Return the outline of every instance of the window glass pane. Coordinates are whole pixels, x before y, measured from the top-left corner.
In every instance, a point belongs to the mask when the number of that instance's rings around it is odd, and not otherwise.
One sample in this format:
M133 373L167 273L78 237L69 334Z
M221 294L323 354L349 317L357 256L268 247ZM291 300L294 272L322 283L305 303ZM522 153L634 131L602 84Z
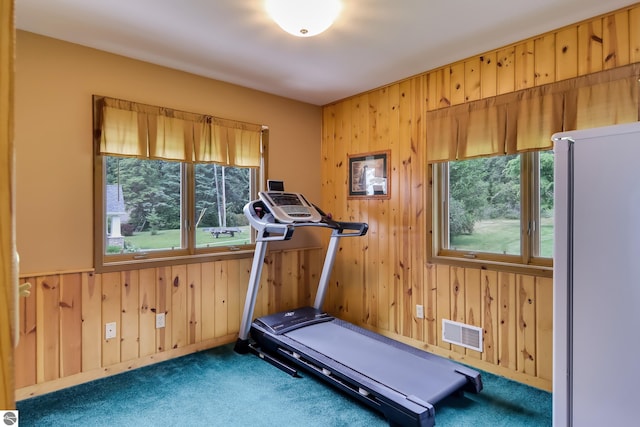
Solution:
M181 220L181 163L175 162L119 157L105 156L106 176L104 193L105 197L105 213L106 227L105 254L146 252L158 250L182 249Z
M248 221L243 213L243 208L250 200L251 189L250 185L252 168L228 167L208 163L208 164L195 164L195 213L196 235L196 247L201 248L221 246L233 246L251 244L251 234Z
M521 251L520 221L521 217L520 196L520 174L521 166L520 155L501 156L449 162L448 218L449 249L473 252L480 252L513 255L520 255Z
M540 223L539 232L535 234L538 244L535 246L539 249L533 256L548 258L553 258L554 213L554 155L552 150L539 153L539 181L540 185L539 192L539 225Z

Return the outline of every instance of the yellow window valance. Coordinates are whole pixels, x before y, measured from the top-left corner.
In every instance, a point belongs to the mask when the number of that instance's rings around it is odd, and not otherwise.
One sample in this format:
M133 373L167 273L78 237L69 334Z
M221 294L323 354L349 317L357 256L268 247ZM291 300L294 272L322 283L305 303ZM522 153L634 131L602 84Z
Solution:
M466 114L461 114L458 122L460 126L457 143L456 158L470 158L491 155L496 153L505 151L506 131L506 122L505 105L501 103L495 98L491 98L480 102L467 105Z
M189 162L212 162L230 166L251 167L260 167L261 151L260 147L262 126L254 124L181 111L112 98L94 96L94 125L99 154L182 161Z
M550 149L552 145L551 137L555 132L596 127L636 121L640 120L639 91L640 63L559 82L429 112L426 116L427 162L437 162L485 156L511 154L525 151Z

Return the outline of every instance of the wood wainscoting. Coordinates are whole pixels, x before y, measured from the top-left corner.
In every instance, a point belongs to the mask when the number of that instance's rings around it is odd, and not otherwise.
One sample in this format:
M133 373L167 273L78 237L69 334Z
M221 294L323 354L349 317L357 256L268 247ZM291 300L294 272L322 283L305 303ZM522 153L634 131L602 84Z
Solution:
M21 281L33 284L31 295L20 300L20 340L15 352L16 401L205 349L234 342L238 333L252 261L246 258L97 274L90 271L63 272L38 275L21 276ZM312 303L324 256L321 248L268 252L256 306L256 316ZM105 323L116 322L116 339L105 339ZM156 330L156 313L166 313L166 326Z
M20 300L20 341L15 353L16 400L20 400L235 341L237 337L252 260L248 258L99 274L82 271L25 276L20 279L33 285L31 296ZM338 316L419 348L544 389L550 389L551 379L552 317L552 280L548 278L440 265L427 265L424 270L424 283L408 291L397 282L362 278L342 266L332 276L325 309ZM322 267L324 249L271 251L267 256L254 316L312 304ZM480 353L442 341L442 318L483 327L484 352ZM116 322L116 339L105 339L105 323ZM166 328L155 329L155 314L166 312ZM414 304L424 305L425 319L415 318ZM375 266L365 263L358 271L376 272ZM345 239L344 245L360 245L358 239Z

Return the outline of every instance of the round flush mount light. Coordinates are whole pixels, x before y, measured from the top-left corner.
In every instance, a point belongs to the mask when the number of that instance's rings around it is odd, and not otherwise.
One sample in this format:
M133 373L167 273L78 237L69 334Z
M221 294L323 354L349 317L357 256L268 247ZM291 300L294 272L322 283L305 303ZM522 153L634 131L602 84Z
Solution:
M267 12L276 23L285 31L295 36L302 37L310 37L321 33L329 28L338 16L341 10L342 5L340 0L266 0L265 3Z

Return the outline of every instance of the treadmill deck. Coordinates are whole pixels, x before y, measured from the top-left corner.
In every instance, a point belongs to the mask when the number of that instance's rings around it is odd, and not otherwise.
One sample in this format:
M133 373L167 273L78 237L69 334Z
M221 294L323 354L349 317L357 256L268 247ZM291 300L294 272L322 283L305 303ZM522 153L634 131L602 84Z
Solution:
M322 354L337 363L357 372L373 381L408 397L415 397L432 405L464 387L467 382L467 378L455 370L456 364L438 356L433 356L425 352L420 356L347 327L348 323L336 319L330 322L319 323L291 331L284 335L302 345Z

